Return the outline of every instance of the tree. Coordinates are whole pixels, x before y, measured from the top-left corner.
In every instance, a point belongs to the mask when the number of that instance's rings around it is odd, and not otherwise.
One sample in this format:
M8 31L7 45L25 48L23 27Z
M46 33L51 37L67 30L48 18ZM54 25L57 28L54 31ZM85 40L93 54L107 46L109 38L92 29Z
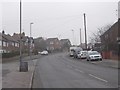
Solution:
M92 33L92 37L90 37L90 42L92 43L96 43L101 42L100 36L104 34L107 30L111 28L112 25L109 24L100 28L96 28L99 30L95 33Z

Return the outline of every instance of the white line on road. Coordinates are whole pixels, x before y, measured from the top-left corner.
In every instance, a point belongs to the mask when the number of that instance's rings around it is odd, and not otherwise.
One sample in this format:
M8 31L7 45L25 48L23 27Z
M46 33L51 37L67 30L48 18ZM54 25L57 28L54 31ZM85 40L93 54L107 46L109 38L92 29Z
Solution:
M83 73L85 72L78 69L75 69L75 70L80 72Z
M91 74L88 74L91 76L102 81L107 82L108 82L108 81L95 76Z

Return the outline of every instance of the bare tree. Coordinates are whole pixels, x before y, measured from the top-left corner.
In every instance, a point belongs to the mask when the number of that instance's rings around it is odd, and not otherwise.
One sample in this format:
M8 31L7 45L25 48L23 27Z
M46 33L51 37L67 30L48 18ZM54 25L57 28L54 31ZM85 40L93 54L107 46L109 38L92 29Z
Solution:
M96 28L99 30L95 33L92 33L92 37L90 37L90 42L93 43L101 42L100 37L102 35L109 29L110 29L112 25L109 24L100 28Z

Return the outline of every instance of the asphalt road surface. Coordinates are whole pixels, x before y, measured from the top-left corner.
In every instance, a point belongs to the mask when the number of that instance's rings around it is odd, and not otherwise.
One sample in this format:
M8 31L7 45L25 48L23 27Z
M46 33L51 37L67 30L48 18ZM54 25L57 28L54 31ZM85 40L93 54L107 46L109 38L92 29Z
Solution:
M86 61L87 60L83 61L79 60L69 57L67 53L60 53L58 54L50 55L42 57L39 59L37 64L34 76L33 83L33 88L117 88L118 86L118 69L111 68L109 67L105 67L97 65L92 64Z

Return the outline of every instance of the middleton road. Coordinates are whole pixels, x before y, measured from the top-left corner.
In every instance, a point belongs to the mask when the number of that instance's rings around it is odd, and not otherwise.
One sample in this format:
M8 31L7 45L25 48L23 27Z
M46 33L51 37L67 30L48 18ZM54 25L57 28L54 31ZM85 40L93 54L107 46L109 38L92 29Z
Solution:
M61 53L57 54L53 54L41 57L38 61L38 63L37 63L34 75L33 84L32 88L117 88L118 86L118 69L96 65L86 61L87 60L74 59L71 57L66 53Z

